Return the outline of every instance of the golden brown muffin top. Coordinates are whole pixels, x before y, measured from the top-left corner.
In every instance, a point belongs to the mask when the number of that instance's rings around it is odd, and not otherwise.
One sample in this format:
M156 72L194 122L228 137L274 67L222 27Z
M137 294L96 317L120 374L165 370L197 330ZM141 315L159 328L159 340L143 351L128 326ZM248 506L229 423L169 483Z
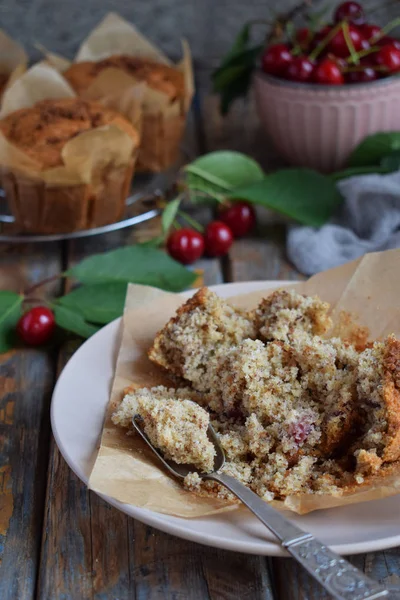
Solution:
M74 137L82 132L106 125L114 125L126 132L138 145L139 139L137 131L124 117L115 111L104 107L98 103L86 101L79 98L63 98L42 100L31 107L21 109L10 114L0 121L0 130L8 140L36 161L42 164L42 168L50 168L63 164L61 153L65 144Z
M87 61L75 63L67 70L63 74L77 93L81 94L104 69L109 68L119 68L141 81L145 81L151 88L164 93L170 98L171 102L184 95L184 78L183 73L175 68L152 61L147 59L125 55L115 55L97 62L93 62Z

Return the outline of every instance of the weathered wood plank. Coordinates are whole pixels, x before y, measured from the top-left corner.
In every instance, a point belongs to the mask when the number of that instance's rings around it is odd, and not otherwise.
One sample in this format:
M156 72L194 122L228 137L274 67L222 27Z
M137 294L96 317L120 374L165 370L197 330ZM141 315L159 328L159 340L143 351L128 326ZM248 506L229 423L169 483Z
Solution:
M229 255L228 270L231 281L269 280L297 280L303 278L286 259L285 252L285 227L281 224L277 224L258 228L257 236L253 236L248 239L236 240Z
M133 575L135 582L137 599L150 600L161 600L165 598L188 600L220 600L248 599L257 600L273 600L272 592L264 559L242 554L210 548L173 537L157 531L138 522L131 522L129 527L133 526L135 569Z
M38 568L43 513L50 426L49 421L49 408L55 370L55 349L41 350L21 348L0 356L0 597L4 600L30 600L34 593ZM49 258L47 245L0 246L0 288L22 291L43 279L61 273L60 246L56 244ZM56 291L59 284L55 283L45 291L50 294ZM45 290L39 290L34 294L40 298Z
M46 512L44 517L43 536L37 597L40 600L65 600L72 598L87 600L110 598L125 600L132 598L132 588L129 581L128 529L127 516L108 505L89 490L70 469L62 457L53 439L51 445L46 497ZM134 242L137 229L127 229L92 238L74 240L68 244L67 259L68 268L87 256L113 249ZM60 352L59 372L73 353L79 348L80 341L76 340L66 343ZM145 223L140 228L142 237L154 224ZM73 283L67 280L67 288Z

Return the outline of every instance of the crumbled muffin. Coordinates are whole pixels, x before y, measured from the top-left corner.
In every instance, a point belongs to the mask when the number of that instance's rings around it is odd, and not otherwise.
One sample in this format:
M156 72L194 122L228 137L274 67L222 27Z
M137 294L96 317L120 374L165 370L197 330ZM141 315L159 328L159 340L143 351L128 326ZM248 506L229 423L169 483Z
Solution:
M202 288L179 309L177 313L157 335L149 352L149 356L152 361L179 377L183 378L192 384L194 389L203 392L211 390L216 371L222 356L233 346L245 339L254 335L253 324L246 314L232 307L206 288Z
M159 402L168 395L174 398L171 402L183 404L190 399L206 407L226 457L223 472L230 474L268 501L302 493L339 494L345 489L354 489L386 470L390 462L400 458L400 342L392 336L361 351L342 339L321 337L330 327L329 306L315 297L307 298L292 292L276 292L262 302L254 314L254 328L250 316L235 310L204 288L185 304L158 335L150 352L151 359L175 375L185 378L194 389L167 390L158 388L136 392L136 396ZM204 480L194 471L185 478L186 489L230 499L232 495L215 481ZM181 461L189 463L191 449L187 449ZM114 422L125 423L124 418L114 416Z
M255 312L255 325L259 337L265 341L274 340L287 341L297 331L302 331L314 335L323 335L333 325L328 315L329 309L329 304L322 301L317 296L311 297L304 296L293 291L277 290L261 301Z
M207 433L210 418L208 413L193 401L185 398L185 391L181 390L177 393L173 390L160 387L144 391L140 390L126 396L112 418L114 424L128 424L136 414L143 419L144 430L153 445L161 451L166 459L172 460L179 464L192 464L201 471L208 472L213 471L215 452L214 444L208 440Z

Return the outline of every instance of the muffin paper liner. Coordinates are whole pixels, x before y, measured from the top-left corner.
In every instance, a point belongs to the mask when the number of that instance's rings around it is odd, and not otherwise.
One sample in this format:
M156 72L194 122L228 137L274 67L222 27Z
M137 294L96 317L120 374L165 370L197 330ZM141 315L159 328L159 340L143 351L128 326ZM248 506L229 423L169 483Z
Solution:
M85 98L99 100L107 97L107 105L126 115L120 93L130 88L139 86L143 91L141 143L136 170L158 172L170 167L179 158L179 147L185 130L186 118L194 92L193 74L190 50L187 40L182 40L183 58L179 63L174 64L132 25L114 13L109 13L82 43L74 62L89 61L98 61L114 55L128 55L148 58L154 61L181 70L184 76L185 86L184 96L172 102L165 93L154 90L144 82L140 82L120 69L116 68L105 69L80 96ZM66 70L71 63L58 55L46 53L47 61L61 71Z
M100 226L116 221L122 216L134 169L138 147L128 134L113 124L83 132L66 143L62 151L63 165L43 170L40 164L11 143L0 133L0 160L2 181L10 208L16 219L16 224L21 230L39 233L60 233ZM38 64L30 69L13 83L4 94L0 118L21 108L31 107L41 99L75 97L75 94L61 74L47 64ZM126 113L130 115L130 121L140 124L140 89L125 90L123 99Z
M3 94L13 83L17 79L26 71L28 62L28 57L23 47L17 42L8 36L4 31L0 29L0 77L3 81L0 87L0 106L1 104L1 99Z
M178 481L164 472L141 440L112 423L111 416L121 401L127 387L149 387L160 385L175 387L166 374L148 359L147 354L156 334L175 313L176 309L185 301L180 294L172 294L148 286L130 285L127 294L121 332L121 340L110 399L106 412L100 447L89 481L89 487L95 491L115 498L121 502L167 514L186 518L205 516L239 508L239 504L190 492L184 489ZM278 288L293 289L307 295L316 295L331 303L335 334L348 335L355 326L367 326L370 339L381 339L392 333L400 337L400 323L398 270L400 259L400 249L387 252L368 254L361 259L319 274L306 281ZM352 488L345 488L337 495L302 494L288 497L284 502L274 501L273 506L302 514L315 510L388 497L400 493L400 461L387 464L380 475ZM228 299L229 303L248 310L256 307L262 298L271 294L273 289L245 294Z

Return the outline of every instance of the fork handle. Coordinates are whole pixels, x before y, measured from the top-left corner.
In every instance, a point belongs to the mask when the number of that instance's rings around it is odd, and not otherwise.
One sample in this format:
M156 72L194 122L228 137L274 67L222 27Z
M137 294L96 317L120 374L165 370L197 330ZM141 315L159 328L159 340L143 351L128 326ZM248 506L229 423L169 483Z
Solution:
M275 509L244 485L232 477L224 473L218 473L203 476L204 478L216 481L228 489L247 506L252 513L279 539L282 545L292 556L299 563L319 582L332 597L338 600L374 600L380 598L390 598L389 591L363 573L346 560L332 551L325 545L310 534L305 532L291 522Z

